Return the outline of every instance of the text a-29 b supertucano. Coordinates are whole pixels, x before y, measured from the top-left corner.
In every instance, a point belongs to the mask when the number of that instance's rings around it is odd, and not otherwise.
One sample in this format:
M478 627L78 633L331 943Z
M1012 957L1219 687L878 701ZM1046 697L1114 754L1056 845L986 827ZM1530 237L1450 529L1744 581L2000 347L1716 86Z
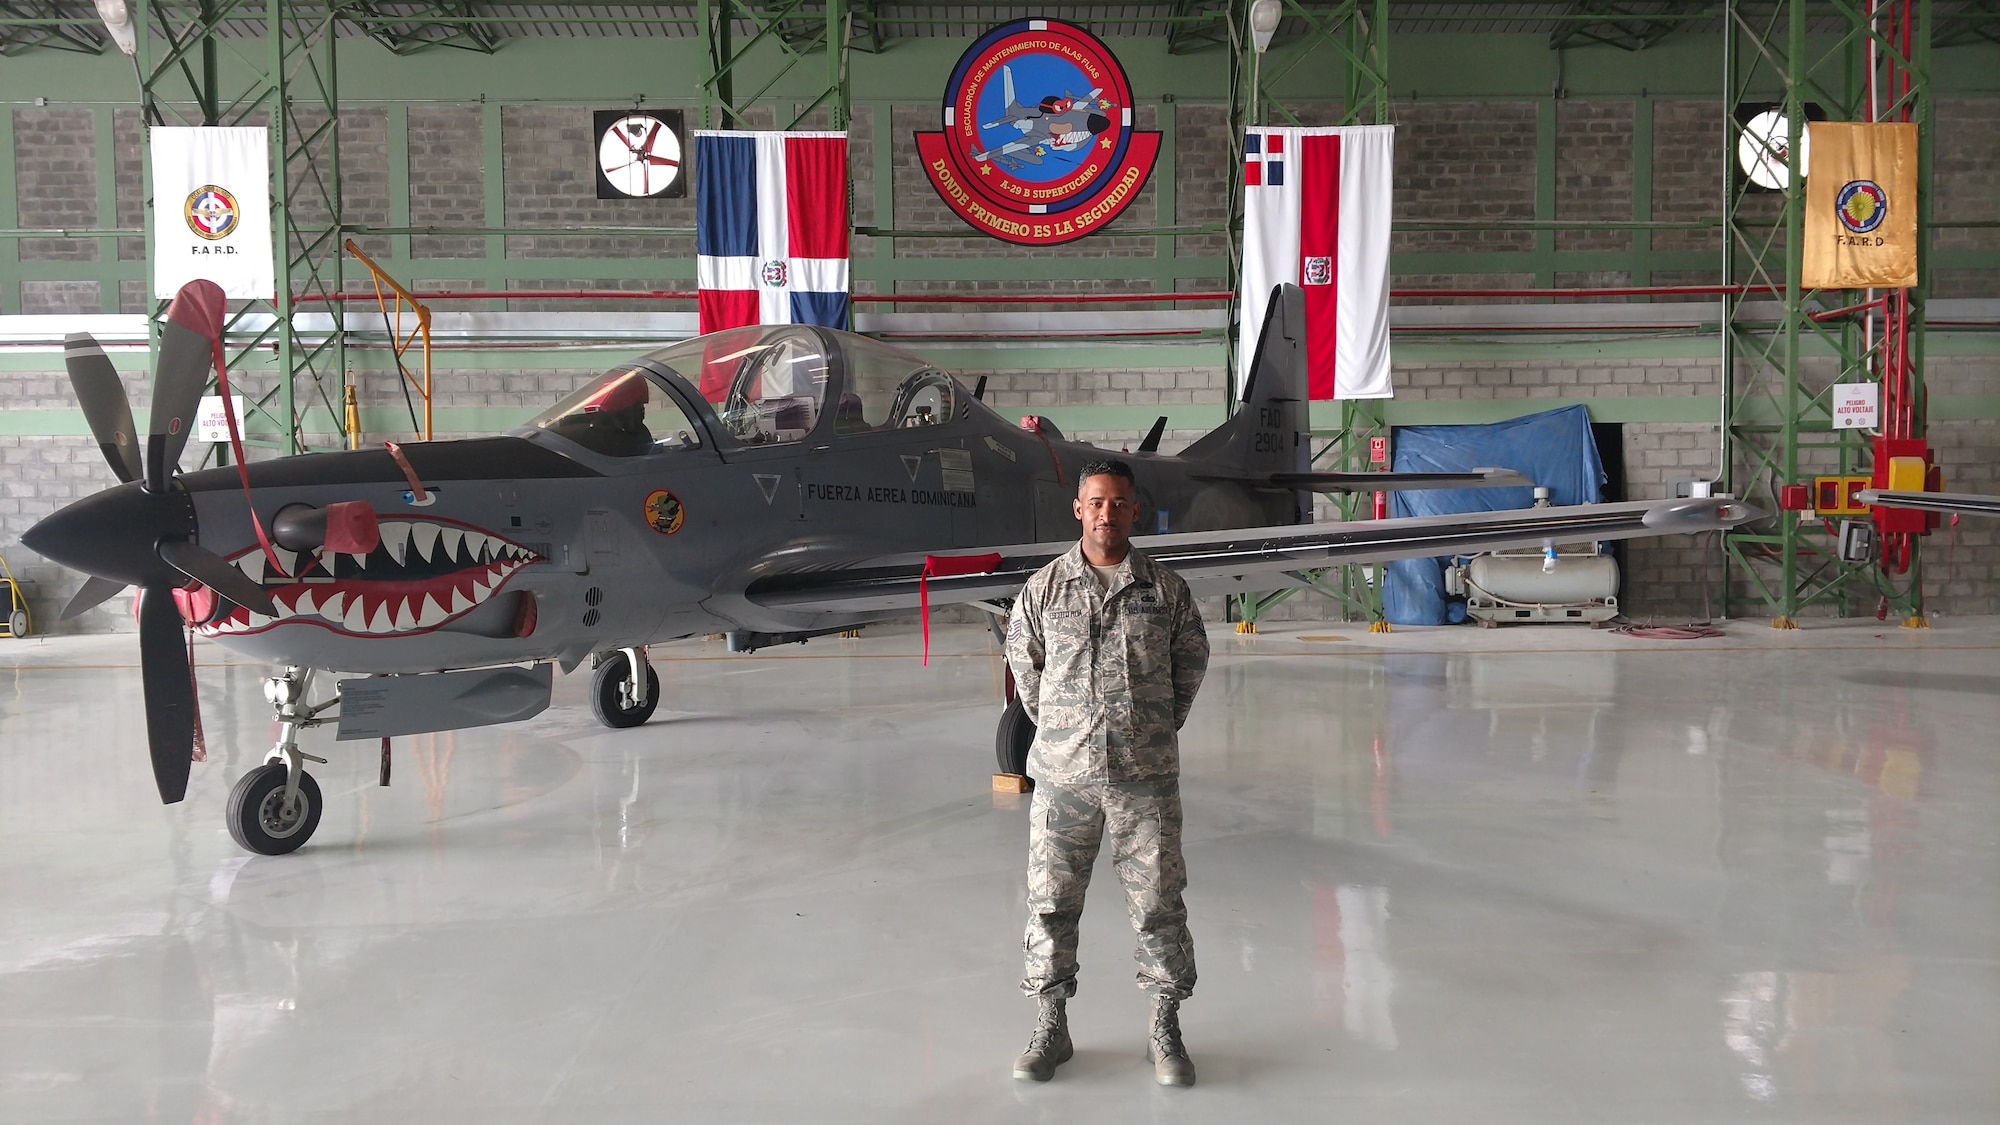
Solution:
M596 657L593 709L611 727L644 723L660 696L646 644L724 632L736 651L795 641L913 612L926 585L929 603L971 603L998 615L1026 577L1075 541L1071 504L1080 467L1107 451L1066 439L1047 421L1012 422L922 357L859 335L807 326L757 326L698 337L623 363L505 436L293 457L187 473L175 471L223 324L221 291L197 282L177 297L164 328L147 435L137 435L117 371L89 336L71 336L65 360L93 433L122 483L48 516L22 539L33 551L92 576L65 612L76 614L133 584L141 587L140 636L150 751L162 800L181 800L190 776L194 704L184 626L228 649L284 668L264 685L282 733L264 763L235 784L228 806L229 830L244 847L270 855L298 848L317 826L322 804L298 743L302 730L337 723L337 740L373 739L526 719L548 706L553 670ZM1130 455L1142 503L1139 544L1205 594L1295 586L1295 572L1351 562L1698 531L1736 524L1755 513L1726 496L1317 525L1310 522L1312 491L1530 484L1505 469L1459 474L1323 473L1310 470L1301 292L1289 286L1274 297L1240 410L1176 457L1155 451L1165 418ZM1006 744L1026 751L1018 705Z

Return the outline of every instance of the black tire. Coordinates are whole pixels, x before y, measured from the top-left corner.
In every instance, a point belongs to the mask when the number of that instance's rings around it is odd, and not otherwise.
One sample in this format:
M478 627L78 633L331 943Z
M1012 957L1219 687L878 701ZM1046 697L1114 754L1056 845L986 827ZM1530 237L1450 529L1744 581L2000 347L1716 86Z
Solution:
M1021 702L1017 699L1009 702L999 722L996 738L996 760L1000 773L1025 776L1029 753L1036 734L1036 725L1027 715Z
M282 855L296 850L309 840L320 821L323 805L320 789L310 774L301 772L299 788L300 806L289 819L282 815L283 795L288 771L282 763L268 763L245 774L232 789L227 804L226 818L231 837L246 850L263 855Z
M16 638L28 637L30 628L28 616L24 610L14 610L9 617L9 630L11 635Z
M643 706L629 707L626 687L628 676L628 658L621 652L602 662L594 672L591 697L593 713L604 726L617 729L637 726L647 722L657 707L660 697L659 681L656 672L649 665L646 670L647 698Z

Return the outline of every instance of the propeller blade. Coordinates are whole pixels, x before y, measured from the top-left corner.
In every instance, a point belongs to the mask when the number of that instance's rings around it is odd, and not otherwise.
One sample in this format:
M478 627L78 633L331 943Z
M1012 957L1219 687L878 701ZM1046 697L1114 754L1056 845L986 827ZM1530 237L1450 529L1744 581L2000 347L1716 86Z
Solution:
M164 538L156 545L160 557L185 575L238 604L268 616L276 616L276 608L267 590L219 555L186 539Z
M192 672L183 630L184 624L169 587L149 587L144 590L140 606L140 633L143 687L150 750L156 782L163 803L175 803L184 799L191 771L195 706Z
M225 299L220 288L207 280L198 280L183 286L170 306L162 332L148 429L144 479L148 492L162 492L174 472L190 434L198 404L213 365L214 347L222 332Z
M65 364L80 406L109 466L122 483L139 479L141 470L137 434L127 396L116 369L93 337L87 333L71 333L65 340Z
M127 584L91 575L61 612L59 620L67 621L95 607L124 590Z

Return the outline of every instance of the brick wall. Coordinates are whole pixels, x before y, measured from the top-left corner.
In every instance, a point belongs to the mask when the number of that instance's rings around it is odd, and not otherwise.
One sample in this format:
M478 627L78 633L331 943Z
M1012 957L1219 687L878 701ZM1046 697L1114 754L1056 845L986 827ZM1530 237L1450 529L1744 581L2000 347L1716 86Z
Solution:
M2000 191L1996 191L1995 177L2000 174L2000 100L1940 99L1936 106L1934 130L1932 216L1935 223L2000 220ZM1933 271L1931 296L1949 298L2000 298L2000 270L1937 269ZM1934 246L1940 249L1989 251L1991 260L2000 261L2000 228L1946 228L1933 231Z
M1531 102L1419 102L1396 103L1391 117L1397 126L1393 212L1396 220L1449 219L1512 220L1535 219L1537 107ZM1391 237L1393 252L1462 250L1533 250L1533 232L1500 230L1399 231Z
M46 562L19 547L16 539L38 520L73 501L116 483L94 442L86 437L47 437L0 435L0 543L4 543L7 560L29 597L36 633L129 631L135 627L130 614L130 595L121 595L68 623L57 623L56 616L83 582L83 576ZM66 379L60 374L8 378L9 406L18 409L65 409L74 405Z
M1564 100L1557 104L1556 218L1569 221L1628 221L1632 218L1634 109L1632 102L1599 102ZM1632 243L1630 231L1611 230L1558 231L1555 238L1557 250L1628 250Z
M411 106L407 115L410 226L417 227L471 228L484 227L484 143L482 111L476 107L448 106ZM484 256L484 240L476 236L412 235L410 246L411 259L477 258Z
M1147 368L1085 371L1069 370L1034 370L989 372L985 401L1001 411L1038 405L1158 405L1223 404L1226 388L1224 373L1220 368ZM1143 436L1143 430L1129 436L1131 441Z
M508 105L500 110L424 104L408 108L409 220L415 226L479 227L487 224L487 124L498 119L504 223L549 228L571 225L693 226L692 200L595 200L590 106ZM1398 219L1506 220L1534 217L1538 102L1396 102ZM903 282L905 291L1149 292L1159 239L1119 233L1143 226L1215 224L1227 218L1233 149L1221 106L1181 104L1175 110L1174 214L1161 214L1157 185L1148 186L1108 233L1054 248L1015 247L970 234L896 240L899 259L1131 260L1133 276L1085 281ZM136 112L113 114L117 214L97 214L96 117L90 110L13 109L20 226L139 225L143 146ZM1705 361L1399 363L1395 376L1401 401L1607 399L1715 394L1715 366ZM77 580L20 553L11 541L39 516L109 480L88 438L0 438L6 489L0 497L0 545L38 588L37 610L46 626ZM1632 216L1634 108L1626 101L1567 100L1556 105L1556 214L1563 219L1622 220ZM989 401L1011 413L1037 404L1142 406L1221 403L1226 390L1219 369L1179 366L1101 370L1017 369L989 373ZM1654 104L1651 193L1655 220L1712 221L1721 215L1721 107L1693 99ZM850 133L856 223L953 230L957 223L922 175L908 133L938 127L936 102L893 108L892 215L875 214L874 115L860 112ZM2000 156L2000 101L1958 98L1939 103L1940 133L1933 204L1940 221L1994 219L1991 181ZM1659 539L1628 547L1627 608L1663 619L1698 617L1723 580L1715 551L1707 541ZM1931 539L1926 591L1942 612L2000 612L2000 549L1990 525L1970 520ZM1718 440L1711 424L1627 424L1623 452L1632 498L1666 496L1677 478L1715 476ZM349 222L386 227L392 218L388 113L370 106L341 114L342 191ZM438 371L439 406L506 406L553 401L611 361L612 353L589 353L561 370ZM694 249L688 235L576 235L553 232L507 238L509 259L553 262L594 256L683 261ZM1950 488L2000 493L2000 421L1935 422L1931 433ZM464 284L424 277L423 262L482 256L486 239L467 235L413 235L408 262L389 258L390 239L373 236L363 245L421 288ZM1533 232L1447 230L1396 234L1398 251L1530 251ZM54 359L48 373L6 376L0 410L71 409L69 393ZM1929 386L1938 395L1990 394L2000 369L1991 359L1933 357ZM25 312L97 312L101 303L96 281L38 281L23 290ZM1402 288L1532 287L1536 275L1527 268L1497 273L1400 275ZM91 261L105 251L97 240L22 241L23 260ZM2000 294L1994 273L1939 271L1937 296ZM1629 231L1558 233L1559 250L1619 250L1632 244ZM1720 232L1713 230L1653 232L1660 250L1720 251ZM2000 251L2000 231L1948 228L1937 235L1941 249ZM392 376L361 375L362 405L400 410L403 398ZM1559 285L1618 285L1631 279L1623 270L1559 272ZM308 219L326 214L302 163L294 203ZM1186 235L1175 240L1182 255L1223 254L1223 235ZM657 282L527 280L516 286L652 288ZM120 284L119 307L136 312L149 304L143 280ZM1309 124L1337 119L1338 105L1317 103L1286 107ZM1656 284L1712 282L1715 270L1655 271ZM102 609L85 618L82 628L124 627L123 609ZM1075 434L1113 448L1138 441L1137 431ZM1301 597L1287 613L1331 614L1332 603ZM1834 376L1825 365L1809 365L1804 381L1816 389ZM578 304L517 300L512 308L577 310ZM138 260L143 239L118 240L119 259ZM1138 106L1140 128L1158 128L1159 106ZM1773 213L1776 196L1748 199L1750 215ZM1163 444L1171 452L1200 434L1175 430ZM858 236L853 254L866 260L882 248ZM1831 465L1820 451L1806 456L1807 472ZM770 127L770 111L758 109L745 125Z
M665 198L600 200L596 198L593 111L589 106L505 106L501 112L506 226L557 228L574 225L693 228L694 222L693 192L680 199ZM511 258L689 257L694 253L693 235L563 235L509 236L506 255Z
M10 155L16 170L16 226L28 228L92 228L98 221L94 114L87 110L51 109L14 109L14 150ZM19 244L21 261L97 261L99 256L98 241L91 239L23 239Z

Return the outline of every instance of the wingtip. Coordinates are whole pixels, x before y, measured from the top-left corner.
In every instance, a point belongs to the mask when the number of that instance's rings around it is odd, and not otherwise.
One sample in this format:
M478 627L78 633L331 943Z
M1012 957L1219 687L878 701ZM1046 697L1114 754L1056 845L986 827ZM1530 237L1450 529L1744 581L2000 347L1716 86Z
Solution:
M1730 528L1762 518L1764 513L1754 506L1732 497L1681 498L1647 511L1643 523L1662 533L1689 533Z

